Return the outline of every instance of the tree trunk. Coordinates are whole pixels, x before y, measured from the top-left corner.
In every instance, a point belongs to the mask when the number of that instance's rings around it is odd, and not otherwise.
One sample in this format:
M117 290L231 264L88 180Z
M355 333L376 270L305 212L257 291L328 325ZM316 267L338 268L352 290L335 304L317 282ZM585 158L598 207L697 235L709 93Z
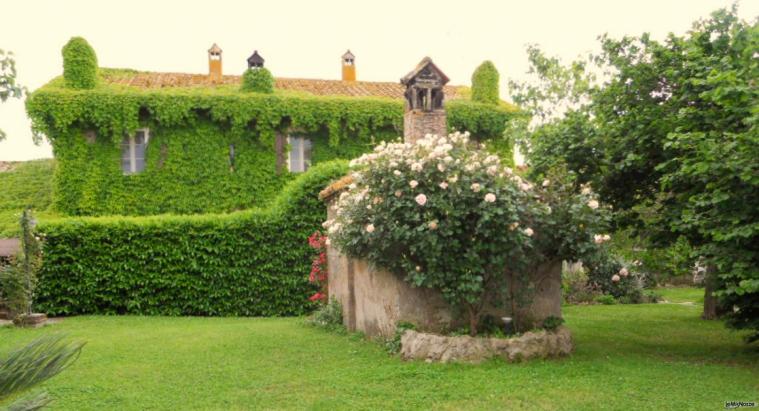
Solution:
M479 314L471 304L467 304L467 309L469 316L469 335L473 337L477 335L477 331L478 319Z
M718 282L716 268L713 264L707 264L704 281L705 286L704 303L702 318L706 320L715 320L721 317L723 313L719 306L718 298L712 294L718 288Z

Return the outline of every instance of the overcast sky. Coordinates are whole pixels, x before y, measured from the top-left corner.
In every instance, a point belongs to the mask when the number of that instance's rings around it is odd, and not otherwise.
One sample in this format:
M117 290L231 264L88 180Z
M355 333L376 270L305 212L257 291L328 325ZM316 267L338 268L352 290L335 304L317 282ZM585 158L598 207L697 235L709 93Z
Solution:
M508 100L505 78L525 79L527 67L525 44L537 43L548 53L567 60L597 49L597 36L606 32L615 37L649 32L656 38L663 38L668 32L683 33L689 29L692 22L718 8L731 6L730 0L544 1L394 1L270 1L264 2L215 0L208 2L137 0L126 2L71 0L63 1L3 0L4 19L0 26L0 48L13 51L17 57L18 81L33 90L62 73L61 48L71 36L84 36L95 49L101 67L131 68L140 70L202 73L207 72L207 50L214 41L223 48L224 74L240 74L246 67L246 58L257 48L276 77L340 79L340 56L348 47L356 56L358 79L370 81L397 81L425 56L430 56L451 79L451 84L469 85L472 70L483 60L493 60L501 74L501 97ZM0 160L25 160L52 156L49 145L34 146L22 101L9 101L0 105L0 128L7 132L8 138L0 144ZM750 20L759 14L759 1L744 1L738 10L742 18Z

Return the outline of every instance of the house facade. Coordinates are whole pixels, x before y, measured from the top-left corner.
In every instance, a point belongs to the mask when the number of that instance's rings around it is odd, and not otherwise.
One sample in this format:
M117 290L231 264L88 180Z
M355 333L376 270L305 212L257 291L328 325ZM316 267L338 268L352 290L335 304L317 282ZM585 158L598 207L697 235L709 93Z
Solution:
M240 90L241 76L223 74L222 48L215 44L208 50L208 74L139 72L132 70L99 68L96 87L89 89L72 89L59 77L32 93L26 105L35 130L51 141L57 162L55 178L55 207L65 215L146 215L166 213L185 214L231 211L266 205L288 181L318 163L335 159L352 159L372 149L379 141L395 139L404 134L404 129L467 130L482 141L501 140L507 121L515 115L515 109L506 105L494 106L469 101L467 87L446 85L447 76L434 93L423 84L425 76L443 74L428 58L400 82L370 82L358 80L355 55L349 51L340 57L340 80L274 78L274 93L245 92ZM264 58L256 51L246 61L250 70L264 70ZM407 115L429 108L427 116ZM418 84L406 84L413 77ZM442 113L435 120L430 113Z

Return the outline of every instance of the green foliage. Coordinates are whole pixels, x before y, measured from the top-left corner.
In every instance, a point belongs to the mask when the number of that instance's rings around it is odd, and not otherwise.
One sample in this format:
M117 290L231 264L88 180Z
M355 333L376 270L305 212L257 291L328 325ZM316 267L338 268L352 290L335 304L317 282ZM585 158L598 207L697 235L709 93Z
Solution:
M671 34L663 41L656 41L646 34L618 39L601 37L602 53L594 59L611 75L607 83L584 94L589 103L579 109L588 111L580 118L561 120L585 122L571 132L564 126L545 146L566 139L561 151L568 147L566 163L579 174L586 168L586 175L602 196L621 212L618 217L619 223L645 229L647 238L656 239L656 245L665 246L684 238L695 254L717 268L720 301L725 305L737 308L728 312L727 323L732 326L757 330L752 339L759 339L759 234L759 207L759 162L759 115L757 111L759 67L755 54L759 46L759 22L740 21L735 5L731 10L717 10L707 19L696 22L685 36ZM545 151L544 161L562 160L562 154Z
M52 335L41 337L0 359L0 405L13 401L6 409L11 410L37 410L49 404L53 400L44 392L17 398L18 395L30 389L55 376L73 363L79 356L84 343L76 342L66 342L62 336Z
M474 101L496 105L500 102L499 91L499 74L494 64L490 61L485 61L473 72L471 80L472 84L471 93L472 91L471 99Z
M615 300L614 296L607 294L603 294L605 295L600 295L595 298L595 301L600 304L607 305L613 305L617 303L616 298Z
M0 220L0 238L7 237L16 237L20 234L19 218L23 209L31 206L39 219L53 214L49 211L52 201L53 173L56 163L52 160L35 160L12 164L9 171L0 172Z
M0 267L0 288L5 304L9 309L14 320L24 315L32 313L32 304L34 300L37 283L37 274L42 263L41 244L39 237L33 231L36 223L30 210L26 209L22 214L20 220L21 233L20 240L20 251L8 267Z
M412 323L403 321L396 323L396 328L394 334L392 338L385 341L385 347L389 354L396 354L400 352L401 348L401 342L403 334L408 330L415 330L417 326Z
M98 64L96 54L94 50L84 38L80 37L72 37L66 45L62 48L63 64L63 75L67 87L74 89L91 89L95 87L97 83L98 71Z
M403 106L401 101L378 98L325 97L277 91L271 94L241 92L234 87L142 89L119 86L105 82L88 91L71 90L63 86L61 79L56 79L31 95L26 104L35 131L46 135L54 147L58 164L55 180L55 208L68 215L145 215L169 212L176 213L225 212L263 205L293 176L286 172L276 174L275 133L291 133L311 138L313 142L313 163L338 158L354 158L367 151L376 143L397 136L402 124ZM479 140L502 139L504 127L514 114L513 109L465 101L451 101L448 106L450 127L472 130ZM150 128L145 171L136 175L123 175L120 166L120 145L125 134L145 126ZM91 130L98 134L94 143L88 142L83 133ZM236 156L233 170L230 164L230 147L234 143ZM103 69L103 76L118 76L122 72ZM502 142L498 146L510 152L511 146Z
M592 303L597 296L601 293L594 284L590 283L586 270L582 267L569 267L567 263L564 263L562 273L562 295L565 302L569 304L573 304Z
M316 290L308 281L312 251L305 240L325 218L327 210L316 194L334 179L344 175L347 170L345 162L325 162L312 168L288 184L267 209L255 209L221 215L126 217L93 217L71 218L40 224L39 231L46 235L44 264L40 272L37 305L42 310L54 315L71 315L88 313L166 315L301 315L314 306L307 299Z
M491 301L504 301L506 284L543 262L579 258L599 247L592 241L606 214L590 193L580 194L571 191L570 185L547 181L538 190L503 166L495 155L473 148L466 135L456 133L446 137L421 139L414 145L401 143L381 144L372 153L355 160L354 182L337 203L337 219L326 222L333 243L348 255L365 259L398 275L415 286L438 289L447 301L468 316L470 333L474 334L484 309ZM515 290L510 297L524 297L526 290Z
M13 53L0 49L0 103L7 101L8 98L21 98L26 91L24 87L20 85L16 82L17 72L15 64L15 59ZM0 132L0 142L4 139L6 135L1 129Z
M322 304L307 318L306 323L310 325L322 328L331 331L345 331L345 328L343 324L342 307L339 301L333 298L331 298L327 304Z
M268 69L262 67L260 68L250 68L245 71L242 77L242 81L241 90L247 92L269 93L273 93L274 89L274 79L271 73Z
M543 321L542 326L545 330L550 331L554 331L560 327L565 321L563 318L554 316L547 316Z

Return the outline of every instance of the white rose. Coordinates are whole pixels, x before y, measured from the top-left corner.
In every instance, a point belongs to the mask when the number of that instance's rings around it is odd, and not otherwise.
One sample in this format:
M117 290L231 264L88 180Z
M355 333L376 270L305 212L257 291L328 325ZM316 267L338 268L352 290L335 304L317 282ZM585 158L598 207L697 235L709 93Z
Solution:
M470 187L473 192L479 192L481 189L481 187L479 183L472 183Z
M444 181L439 184L440 188L445 189L449 188L448 187L448 183Z
M487 193L484 198L485 202L487 202L491 203L496 201L496 197L495 194L491 193Z
M409 182L409 186L412 188L416 188L418 186L418 182L416 180L412 180Z
M550 184L550 180L546 179L542 182L542 187L548 187Z
M393 173L396 176L400 176L401 174L402 173L398 170L394 170Z
M529 227L524 230L523 229L524 234L530 237L534 234L534 231L530 228Z
M599 205L598 201L594 200L590 200L587 204L591 209L596 209L600 206Z
M375 228L373 224L368 224L365 228L368 233L371 233L375 231Z

